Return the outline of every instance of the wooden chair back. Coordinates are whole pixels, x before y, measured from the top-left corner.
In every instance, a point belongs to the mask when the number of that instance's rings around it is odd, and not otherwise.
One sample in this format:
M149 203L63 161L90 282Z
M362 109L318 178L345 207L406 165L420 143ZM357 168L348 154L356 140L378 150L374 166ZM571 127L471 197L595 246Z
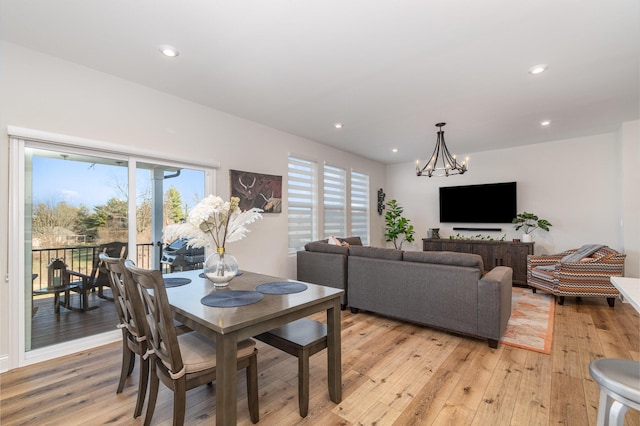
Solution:
M126 379L133 371L136 355L140 358L137 402L134 411L134 418L140 416L144 404L149 374L149 363L145 357L148 347L144 324L146 320L144 314L139 292L128 269L124 265L124 259L120 258L110 257L105 253L100 253L99 258L107 270L114 301L123 335L123 358L119 383L116 393L121 393L124 389Z
M170 366L169 371L176 373L180 372L184 366L180 351L171 307L169 303L164 281L160 271L137 268L131 260L125 260L125 266L130 272L140 294L140 298L146 320L144 323L146 336L150 347L165 366Z
M110 282L109 277L109 273L100 257L103 254L111 258L119 258L126 259L128 255L128 246L127 242L114 241L116 242L111 242L100 245L96 251L93 262L90 281L94 287L99 286L109 286Z
M131 273L125 267L123 258L109 257L105 252L101 252L98 257L107 270L108 277L114 297L114 301L121 326L125 328L130 335L129 337L136 342L140 343L144 342L145 331L143 326L145 319L142 310L142 303L140 299L140 295L132 280Z

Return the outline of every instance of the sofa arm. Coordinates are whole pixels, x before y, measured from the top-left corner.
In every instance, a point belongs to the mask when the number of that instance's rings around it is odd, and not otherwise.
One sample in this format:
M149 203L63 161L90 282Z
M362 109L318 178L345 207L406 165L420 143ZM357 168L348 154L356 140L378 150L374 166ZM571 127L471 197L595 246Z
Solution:
M348 256L340 254L316 252L304 251L297 251L297 280L331 287L345 290L345 294L341 297L341 305L346 306L348 302L347 297L347 260Z
M527 255L527 269L528 271L538 266L542 266L558 264L564 255L547 255L543 256L537 255Z
M513 272L510 267L500 266L494 268L483 276L478 282L478 335L485 336L491 340L499 341L505 332L508 321L511 315L512 291L512 276Z

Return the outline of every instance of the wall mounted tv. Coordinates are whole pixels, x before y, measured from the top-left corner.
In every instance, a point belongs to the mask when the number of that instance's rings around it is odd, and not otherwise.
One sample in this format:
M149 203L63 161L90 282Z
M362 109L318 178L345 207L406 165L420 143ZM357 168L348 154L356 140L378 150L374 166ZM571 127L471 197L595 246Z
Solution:
M516 182L446 187L439 187L440 222L445 223L510 223L517 213L517 199Z

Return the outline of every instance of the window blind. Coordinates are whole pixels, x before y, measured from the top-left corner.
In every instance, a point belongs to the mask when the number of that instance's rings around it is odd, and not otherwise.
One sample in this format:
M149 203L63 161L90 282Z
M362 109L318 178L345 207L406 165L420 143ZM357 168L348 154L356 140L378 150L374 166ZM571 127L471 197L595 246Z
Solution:
M324 205L324 237L329 237L330 235L339 236L346 236L346 170L325 164L323 172Z
M317 218L316 197L316 176L317 165L315 162L289 156L288 161L288 250L290 254L303 249L306 243L317 239L316 216Z
M351 236L360 236L363 244L368 244L369 230L369 176L358 172L352 171L351 176Z

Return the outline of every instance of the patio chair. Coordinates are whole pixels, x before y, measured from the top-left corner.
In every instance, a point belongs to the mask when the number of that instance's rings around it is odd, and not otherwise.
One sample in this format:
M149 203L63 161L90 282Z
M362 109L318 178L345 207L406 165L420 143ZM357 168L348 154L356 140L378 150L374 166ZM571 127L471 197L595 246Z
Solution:
M80 288L80 283L70 283L70 275L64 260L60 258L55 258L47 265L48 273L48 277L47 286L39 289L33 290L33 295L54 294L54 312L58 321L60 317L60 306L70 310L78 310L77 308L73 308L70 303L70 291L74 291ZM64 299L61 298L61 293L64 293Z
M69 274L73 277L79 278L78 287L72 291L82 294L82 304L84 310L95 309L89 306L89 292L98 289L98 297L108 300L113 300L113 298L109 297L104 294L104 287L110 287L109 275L107 270L99 256L103 253L112 258L126 258L128 254L127 242L109 242L101 245L95 250L91 273L89 275L74 271L69 271Z
M535 293L537 289L552 294L558 298L558 304L563 305L565 296L584 297L605 297L610 307L614 307L616 297L620 294L610 281L611 276L622 276L624 272L624 263L626 255L618 252L606 246L600 246L587 256L583 257L579 256L580 252L589 246L584 246L579 249L572 249L558 254L543 256L528 255L527 260L527 283Z
M174 392L173 425L180 425L184 423L186 400L186 391L216 380L216 344L200 333L193 331L177 336L174 325L172 312L161 272L156 270L148 270L135 267L132 261L127 260L124 265L132 274L134 282L141 295L142 305L133 308L145 313L145 331L150 349L146 354L151 356L150 388L144 425L148 426L154 413L160 381ZM247 395L251 421L256 424L259 419L257 380L257 351L254 340L246 339L238 342L237 361L237 369L246 369Z
M126 379L131 374L134 368L136 356L140 358L138 393L133 417L137 418L141 414L146 394L149 372L149 364L147 358L143 356L148 348L147 340L145 336L143 324L146 320L142 312L133 308L141 305L140 295L132 280L131 273L124 267L124 259L109 257L104 253L100 253L99 257L108 271L108 275L119 320L118 327L122 329L123 341L123 348L121 372L116 393L122 393Z

